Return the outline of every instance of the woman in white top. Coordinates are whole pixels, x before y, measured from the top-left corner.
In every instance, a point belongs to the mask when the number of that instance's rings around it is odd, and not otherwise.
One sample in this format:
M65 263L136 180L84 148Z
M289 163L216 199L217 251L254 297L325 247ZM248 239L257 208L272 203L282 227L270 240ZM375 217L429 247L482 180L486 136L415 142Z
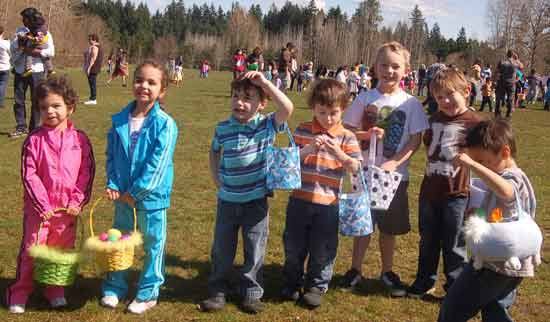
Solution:
M0 108L4 107L4 101L6 90L8 84L9 72L11 66L10 63L10 42L11 41L4 39L4 30L2 26L0 26Z

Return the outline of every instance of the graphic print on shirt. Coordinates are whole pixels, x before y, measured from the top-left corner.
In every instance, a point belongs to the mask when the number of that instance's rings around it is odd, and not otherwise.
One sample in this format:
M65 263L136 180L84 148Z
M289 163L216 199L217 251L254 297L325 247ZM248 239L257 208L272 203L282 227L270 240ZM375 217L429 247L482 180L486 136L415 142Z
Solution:
M404 133L405 126L407 117L405 112L396 108L385 120L386 126L384 127L385 133L383 143L383 153L384 157L389 158L393 157L396 153Z
M453 160L457 155L459 148L459 143L463 141L465 129L462 123L433 123L431 128L427 131L431 131L432 139L428 151L428 165L426 171L426 175L440 175L450 177L454 177L459 170L459 168L454 169Z

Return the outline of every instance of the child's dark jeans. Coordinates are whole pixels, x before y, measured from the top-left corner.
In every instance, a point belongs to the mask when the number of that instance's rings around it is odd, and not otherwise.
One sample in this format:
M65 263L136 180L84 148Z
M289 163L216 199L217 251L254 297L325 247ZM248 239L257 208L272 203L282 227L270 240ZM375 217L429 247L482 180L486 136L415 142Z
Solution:
M338 243L338 206L317 204L294 198L289 198L285 227L283 238L285 251L284 276L287 289L297 290L304 286L306 290L314 287L326 292L333 273L333 267L336 256ZM304 263L308 254L307 275L304 277Z
M461 273L464 265L466 254L464 238L461 231L464 219L464 214L467 204L467 198L463 197L452 197L439 201L429 201L422 198L419 202L419 231L420 235L419 256L417 275L414 284L417 288L427 290L434 286L437 276L437 270L441 252L443 257L444 269L444 273L446 277L446 283L443 287L447 290Z
M492 101L490 96L483 96L482 99L481 105L479 111L483 111L485 107L485 105L488 105L489 107L489 111L492 112L493 110Z
M461 274L448 291L446 296L440 309L438 322L465 322L471 319L481 310L482 322L511 322L513 321L508 312L508 308L514 303L516 295L516 289L523 279L520 277L512 277L499 274L488 269L483 268L477 271L473 267L472 263L468 263Z
M238 231L242 228L242 234L244 250L244 262L240 274L240 293L244 298L253 299L260 299L264 292L262 285L263 281L262 271L268 234L268 208L267 197L243 203L237 203L229 202L218 199L217 214L214 236L211 254L212 270L208 283L209 296L225 296L227 292L227 279L233 267L233 263L236 253L238 241Z

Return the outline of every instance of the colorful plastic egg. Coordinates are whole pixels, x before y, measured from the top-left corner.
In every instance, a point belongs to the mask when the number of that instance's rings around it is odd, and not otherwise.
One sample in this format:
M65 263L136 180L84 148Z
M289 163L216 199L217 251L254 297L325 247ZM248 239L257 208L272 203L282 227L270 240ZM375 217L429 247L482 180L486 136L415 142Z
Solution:
M105 232L101 232L103 233L99 234L99 240L103 241L107 241L108 239L108 234Z
M128 234L123 234L120 239L121 240L126 240L130 238L130 235Z
M494 209L493 209L489 217L488 221L492 223L497 223L503 220L503 214L501 209L500 208L496 208Z
M475 214L479 217L485 219L486 217L486 213L484 209L482 208L476 208L475 210Z
M122 234L118 229L109 229L107 233L108 235L108 240L112 242L117 241L121 238Z

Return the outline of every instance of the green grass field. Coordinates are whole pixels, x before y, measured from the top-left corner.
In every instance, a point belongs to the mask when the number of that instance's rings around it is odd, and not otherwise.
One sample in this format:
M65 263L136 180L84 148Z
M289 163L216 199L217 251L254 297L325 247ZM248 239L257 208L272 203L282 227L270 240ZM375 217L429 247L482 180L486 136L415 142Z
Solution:
M197 303L207 295L207 280L210 268L209 257L215 215L216 193L208 171L208 151L215 124L229 115L229 81L232 74L212 72L208 80L198 80L198 72L187 70L184 87L170 87L168 93L167 108L178 123L180 134L175 156L175 181L172 206L169 210L166 264L166 282L162 289L159 306L139 318L125 313L123 306L116 310L106 310L98 305L101 277L97 276L90 265L82 265L78 280L68 291L69 309L62 312L51 311L38 290L30 300L25 314L17 316L9 315L5 308L0 309L0 321L266 321L435 321L439 310L439 302L390 298L378 281L380 267L376 233L363 266L367 280L356 293L346 293L333 286L324 298L324 303L318 310L311 311L287 302L280 302L278 296L282 283L282 265L284 258L282 239L287 193L277 192L271 203L270 235L265 264L265 300L267 304L265 312L252 316L241 312L233 301L220 313L210 314L197 311ZM22 186L20 180L20 150L23 139L9 139L6 134L14 129L14 121L12 109L13 89L9 87L6 108L0 110L0 177L2 181L0 195L0 288L2 292L14 280L16 260L22 229ZM545 134L549 130L550 114L539 105L513 114L513 122L519 143L519 165L526 171L535 187L538 201L537 221L549 238L550 225L549 200L545 197L550 194L550 137ZM118 111L132 99L130 88L122 88L119 81L115 81L108 87L104 85L105 74L98 81L98 105L91 107L79 105L73 119L76 125L88 134L94 146L97 168L93 199L102 194L105 180L105 154L106 134L110 124L110 115ZM413 231L398 240L394 269L406 283L412 283L416 270L418 251L417 202L420 182L423 171L425 151L423 147L414 157L411 167L410 202ZM550 268L546 259L538 269L536 279L526 279L520 287L518 300L511 311L516 321L550 321ZM352 239L341 237L332 286L337 285L350 264ZM312 118L304 97L291 92L290 96L295 105L295 111L290 122L293 129L299 122ZM95 231L106 231L112 218L112 206L104 202L96 212ZM83 100L87 100L88 88L84 75L77 70L67 70ZM136 280L143 252L138 251L132 281ZM550 248L547 243L542 257L550 258ZM242 263L242 250L240 246L236 264ZM89 207L84 210L83 219L88 219ZM439 280L437 295L443 294Z

